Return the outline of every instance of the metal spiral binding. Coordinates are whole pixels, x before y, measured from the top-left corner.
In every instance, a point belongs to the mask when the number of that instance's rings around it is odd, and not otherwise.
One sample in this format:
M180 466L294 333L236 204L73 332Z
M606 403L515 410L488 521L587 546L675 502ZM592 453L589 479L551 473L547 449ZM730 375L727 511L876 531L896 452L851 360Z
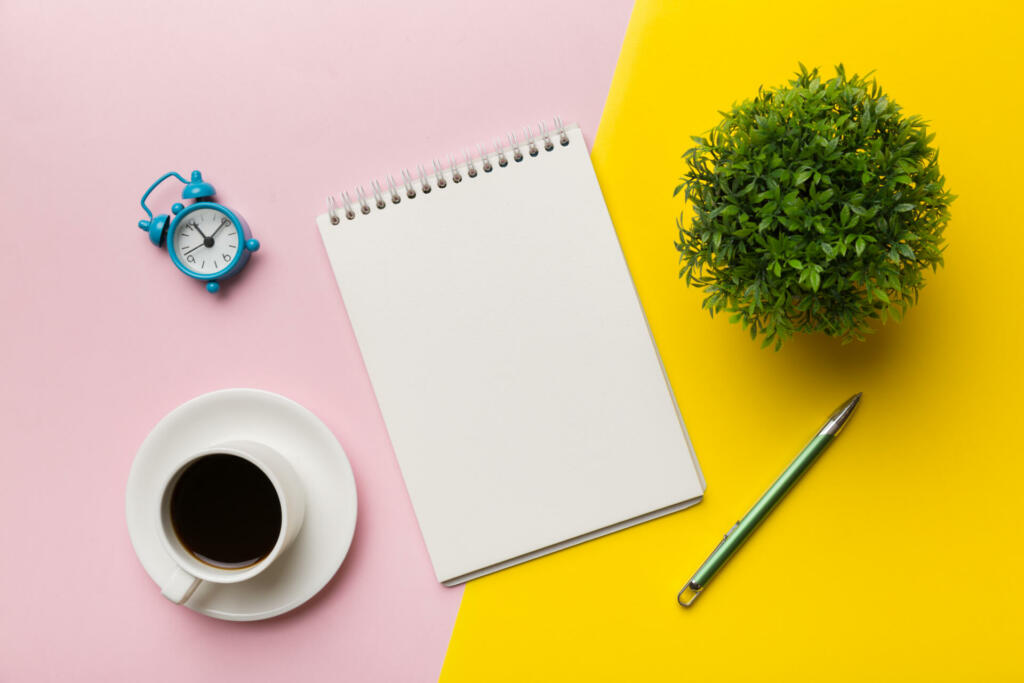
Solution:
M380 210L385 209L386 204L382 196L383 191L380 182L374 179L371 184L374 195L376 207Z
M478 145L478 149L480 154L481 164L484 172L489 173L494 169L489 159L486 151L483 145Z
M520 150L514 133L509 133L507 137L511 146L513 155L513 159L517 162L521 162L524 158L522 153Z
M423 194L427 194L431 192L432 188L427 177L427 173L422 165L418 165L417 169L420 181L420 190Z
M465 152L464 170L460 168L455 156L449 156L447 169L439 159L432 162L433 172L429 174L423 165L417 165L415 175L407 169L401 171L401 183L389 174L386 188L378 179L371 182L372 201L362 186L357 187L355 202L346 191L341 194L342 206L340 214L338 205L333 195L327 198L329 220L332 225L339 225L343 214L346 220L354 220L360 214L368 216L374 209L382 210L387 207L389 197L392 204L400 204L404 199L411 200L416 198L418 194L430 194L433 188L444 191L450 183L455 184L479 177L481 169L484 173L491 173L496 167L505 168L510 162L521 163L527 157L537 157L542 149L550 153L556 147L552 136L557 136L559 145L567 146L570 142L566 129L560 118L553 119L553 130L549 132L543 121L537 124L537 134L533 135L529 127L524 127L521 141L514 132L507 135L508 145L503 145L499 140L495 141L493 152L489 152L483 145L478 145L478 153L474 158L469 151Z
M337 214L337 207L333 195L329 195L327 200L328 202L328 213L331 224L335 225L339 224L340 220Z
M528 152L531 157L536 157L539 153L536 143L535 139L530 137L530 132L527 126L524 130L524 135L528 142Z
M402 176L406 191L406 196L410 199L415 198L416 194L415 187L414 189L412 176L408 170L402 170Z
M343 192L342 196L345 208L345 215L348 220L353 220L356 216L356 214L352 207L352 202L348 192Z
M544 147L545 151L551 151L555 148L550 137L547 133L542 121L539 126L541 136L544 142Z
M361 185L357 189L357 197L360 207L361 212L365 215L369 214L371 211L369 204L367 203L365 191Z
M569 144L569 140L565 130L565 128L560 118L556 116L554 120L555 127L558 131L561 146L566 146Z
M437 160L433 161L435 184L440 189L444 189L447 185L441 165Z
M389 175L388 178L388 183L389 191L391 195L391 200L393 204L397 204L401 202L401 198L398 192L395 180L393 176Z

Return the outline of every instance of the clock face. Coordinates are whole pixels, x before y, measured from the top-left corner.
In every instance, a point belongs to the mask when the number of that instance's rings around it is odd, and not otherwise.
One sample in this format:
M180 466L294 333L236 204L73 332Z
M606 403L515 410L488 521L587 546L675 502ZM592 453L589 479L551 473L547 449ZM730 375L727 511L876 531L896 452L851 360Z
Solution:
M210 275L225 269L234 259L243 245L243 239L237 226L225 213L213 208L203 208L189 213L183 218L175 231L171 247L175 252L179 261L189 270L201 275Z

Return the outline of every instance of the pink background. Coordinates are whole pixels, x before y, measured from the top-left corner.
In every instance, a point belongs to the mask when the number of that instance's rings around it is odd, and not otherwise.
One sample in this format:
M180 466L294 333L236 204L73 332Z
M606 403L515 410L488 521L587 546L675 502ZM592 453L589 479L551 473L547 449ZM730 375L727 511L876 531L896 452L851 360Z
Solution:
M578 123L592 140L628 18L629 2L403 2L138 2L100 3L0 1L0 358L3 364L0 397L0 681L128 680L433 680L439 672L462 592L436 583L313 220L330 192L337 192L557 115ZM341 440L355 469L360 498L358 527L349 559L325 591L294 613L266 622L242 624L212 620L166 602L132 553L124 521L124 487L135 450L155 423L173 407L201 393L237 385L265 388L295 399L317 413ZM151 180L168 169L184 173L201 168L223 202L245 215L263 246L243 274L215 297L177 271L134 225L143 215L137 200ZM167 212L177 187L155 193L152 206Z

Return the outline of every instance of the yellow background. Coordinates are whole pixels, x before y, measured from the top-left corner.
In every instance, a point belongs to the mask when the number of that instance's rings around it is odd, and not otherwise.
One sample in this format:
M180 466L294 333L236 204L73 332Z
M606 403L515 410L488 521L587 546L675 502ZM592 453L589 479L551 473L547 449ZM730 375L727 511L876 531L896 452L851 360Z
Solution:
M1024 661L1020 654L1024 608L1022 388L1021 198L1024 194L1021 79L1024 14L1017 3L772 2L666 3L640 1L634 11L593 152L594 162L640 294L707 479L707 496L696 508L473 582L467 588L442 675L443 681L878 680L909 681L1024 680ZM864 343L844 346L826 337L799 337L777 353L759 348L740 327L701 311L701 294L678 281L675 220L683 203L671 197L690 137L713 126L721 109L789 79L799 60L831 76L833 64L844 62L849 73L876 69L879 82L907 114L920 113L932 124L949 188L960 197L953 206L945 268L930 276L919 303L900 325L888 324ZM835 406L857 390L865 392L862 406L847 430L688 612L675 605L675 593L730 526L773 480Z

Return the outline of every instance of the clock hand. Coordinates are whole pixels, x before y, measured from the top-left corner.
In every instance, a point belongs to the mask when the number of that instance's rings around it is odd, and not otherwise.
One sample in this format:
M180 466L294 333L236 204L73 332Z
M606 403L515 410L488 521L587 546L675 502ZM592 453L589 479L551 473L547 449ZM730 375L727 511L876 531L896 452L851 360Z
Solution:
M190 254L201 247L205 246L205 240L201 243L197 245L188 251L183 253L186 256Z
M187 225L195 229L203 238L203 246L210 247L214 246L214 242L213 235L207 236L202 231L199 227L197 222L193 220L189 223ZM213 233L215 236L216 232Z
M225 227L232 225L232 221L225 217L222 217L218 226L215 231L211 235L211 237L215 236L219 231Z

